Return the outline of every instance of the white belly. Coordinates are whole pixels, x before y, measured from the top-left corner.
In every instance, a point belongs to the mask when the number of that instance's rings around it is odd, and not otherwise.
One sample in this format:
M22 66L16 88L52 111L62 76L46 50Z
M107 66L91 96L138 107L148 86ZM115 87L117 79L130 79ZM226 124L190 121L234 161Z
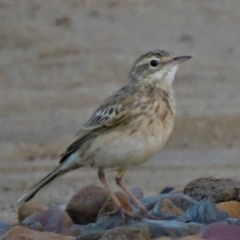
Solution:
M136 132L134 134L130 135L125 132L117 132L109 133L105 136L100 136L95 140L90 148L92 154L86 155L83 160L85 164L95 168L101 167L103 168L126 169L131 166L142 164L156 154L163 146L166 142L173 128L171 127L164 130L161 128L154 131Z

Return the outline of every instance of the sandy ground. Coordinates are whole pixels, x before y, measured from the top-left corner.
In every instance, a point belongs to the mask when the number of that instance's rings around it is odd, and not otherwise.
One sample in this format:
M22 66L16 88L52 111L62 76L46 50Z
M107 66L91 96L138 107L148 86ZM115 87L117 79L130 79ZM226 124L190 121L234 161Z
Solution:
M193 59L180 67L174 87L176 95L178 109L176 123L172 136L163 151L152 160L142 166L127 173L125 183L129 186L142 186L147 194L157 194L163 187L171 185L181 188L189 181L197 177L210 175L239 178L240 161L240 93L239 65L240 59L239 0L226 1L222 0L184 0L140 1L114 0L109 1L77 0L0 0L0 151L0 205L2 209L0 219L9 218L9 208L16 209L16 201L31 185L39 180L58 163L58 157L100 101L127 82L127 76L134 60L147 51L155 49L166 49L177 55L192 55ZM85 170L70 173L40 194L36 199L43 202L65 201L81 187L88 184L99 184L94 170ZM108 178L116 191L117 189L113 181L114 174L110 173Z

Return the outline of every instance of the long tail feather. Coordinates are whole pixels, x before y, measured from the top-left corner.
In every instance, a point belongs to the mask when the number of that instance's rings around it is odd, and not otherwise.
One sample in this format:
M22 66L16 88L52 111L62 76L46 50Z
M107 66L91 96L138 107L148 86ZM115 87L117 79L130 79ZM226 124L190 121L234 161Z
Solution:
M26 202L30 200L41 190L48 185L54 181L52 180L54 180L68 172L78 168L81 166L77 165L73 166L70 168L63 168L63 163L55 169L45 177L39 182L35 185L24 195L17 201L17 204L20 204Z

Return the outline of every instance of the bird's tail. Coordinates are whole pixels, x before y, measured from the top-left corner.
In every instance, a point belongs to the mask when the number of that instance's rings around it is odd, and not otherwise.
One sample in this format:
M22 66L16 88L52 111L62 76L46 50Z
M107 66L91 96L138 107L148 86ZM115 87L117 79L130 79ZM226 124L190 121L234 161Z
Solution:
M41 190L48 185L54 180L68 172L83 166L81 166L76 164L73 164L70 168L69 166L67 167L64 166L66 162L61 163L59 166L46 176L39 182L35 185L24 195L17 201L17 204L20 204L26 202L30 200Z

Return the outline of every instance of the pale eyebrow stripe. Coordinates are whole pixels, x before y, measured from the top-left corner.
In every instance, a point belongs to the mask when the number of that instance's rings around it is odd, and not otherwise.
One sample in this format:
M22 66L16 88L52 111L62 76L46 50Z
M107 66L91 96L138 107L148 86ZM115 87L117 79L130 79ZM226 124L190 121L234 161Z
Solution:
M153 56L150 57L145 59L137 64L136 66L138 66L142 65L147 64L152 60L160 61L159 60L159 59Z

